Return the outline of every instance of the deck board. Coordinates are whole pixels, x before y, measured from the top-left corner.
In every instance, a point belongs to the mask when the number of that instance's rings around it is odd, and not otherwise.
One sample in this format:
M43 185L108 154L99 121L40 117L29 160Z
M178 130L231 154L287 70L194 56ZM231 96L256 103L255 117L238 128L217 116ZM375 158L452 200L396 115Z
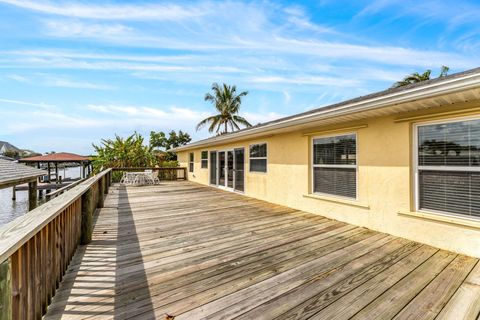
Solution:
M92 243L78 249L44 319L165 319L167 314L182 319L359 319L425 318L432 319L439 315L444 319L468 317L474 319L480 315L478 281L480 270L478 260L300 211L185 181L163 183L159 186L131 187L113 186L97 216Z

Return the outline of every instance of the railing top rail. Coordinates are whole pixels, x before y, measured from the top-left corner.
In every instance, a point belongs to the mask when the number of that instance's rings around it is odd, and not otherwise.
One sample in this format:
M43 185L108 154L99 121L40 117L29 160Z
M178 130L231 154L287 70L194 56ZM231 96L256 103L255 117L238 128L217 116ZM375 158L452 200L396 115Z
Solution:
M187 169L186 167L115 167L110 169L117 171L121 171L140 170L164 170Z
M9 223L0 227L0 263L6 260L26 242L36 234L46 225L60 214L66 208L80 197L93 185L104 176L112 170L107 169L92 177L89 178L66 192Z
M56 190L46 194L47 197L51 197L61 193L69 189L70 189L86 180L88 178L85 178L81 179L65 186Z

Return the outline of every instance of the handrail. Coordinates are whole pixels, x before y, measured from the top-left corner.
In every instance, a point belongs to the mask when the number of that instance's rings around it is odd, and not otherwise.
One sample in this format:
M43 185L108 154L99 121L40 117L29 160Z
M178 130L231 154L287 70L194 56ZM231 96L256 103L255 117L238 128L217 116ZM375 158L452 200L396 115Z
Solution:
M49 304L79 244L87 244L91 240L93 228L93 216L95 209L103 207L104 197L110 185L112 170L106 169L100 173L83 181L71 189L4 226L0 227L0 319L37 319L44 315Z
M5 225L0 227L0 263L4 261L30 238L37 232L52 220L66 208L77 199L81 197L91 186L112 170L108 169L86 180L81 184L70 190L66 193L34 209Z
M175 170L179 170L188 169L185 167L157 167L150 166L146 167L115 167L111 168L112 170L117 171L121 171L140 170L155 170L162 171Z
M88 178L84 178L79 180L65 186L49 193L48 193L45 195L47 199L48 200L53 197L66 191L72 188L86 180Z
M159 175L158 178L161 180L187 180L187 167L155 167L149 166L151 167L116 167L112 168L112 171L117 172L142 171L147 170L158 171Z

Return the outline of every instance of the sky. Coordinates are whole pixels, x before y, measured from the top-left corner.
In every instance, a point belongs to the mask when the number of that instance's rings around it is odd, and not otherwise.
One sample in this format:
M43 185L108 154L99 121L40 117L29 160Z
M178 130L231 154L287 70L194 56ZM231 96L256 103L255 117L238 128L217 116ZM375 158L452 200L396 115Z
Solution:
M88 154L93 152L92 144L115 135L128 136L135 131L148 135L151 130L158 131L182 130L190 133L194 140L210 136L207 130L195 131L197 122L213 113L213 107L203 99L214 82L235 85L239 91L248 90L248 94L243 100L241 114L254 124L305 111L385 89L408 73L430 69L436 77L442 64L449 66L452 73L480 66L480 1L448 0L383 0L253 1L93 1L0 0L0 140L6 140L19 147L39 152L60 151Z

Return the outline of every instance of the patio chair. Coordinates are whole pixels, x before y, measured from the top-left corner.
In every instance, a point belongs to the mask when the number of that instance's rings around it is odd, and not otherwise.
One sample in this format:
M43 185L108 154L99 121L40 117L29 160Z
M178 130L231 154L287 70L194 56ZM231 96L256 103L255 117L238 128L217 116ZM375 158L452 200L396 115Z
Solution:
M124 173L120 182L126 185L131 185L135 182L135 178L136 178L134 174L130 172L124 172Z
M153 171L151 177L152 175L152 177L154 184L160 184L159 173L159 171Z
M156 184L155 176L152 169L147 169L143 172L145 172L145 182L152 185ZM157 179L158 181L158 178Z

